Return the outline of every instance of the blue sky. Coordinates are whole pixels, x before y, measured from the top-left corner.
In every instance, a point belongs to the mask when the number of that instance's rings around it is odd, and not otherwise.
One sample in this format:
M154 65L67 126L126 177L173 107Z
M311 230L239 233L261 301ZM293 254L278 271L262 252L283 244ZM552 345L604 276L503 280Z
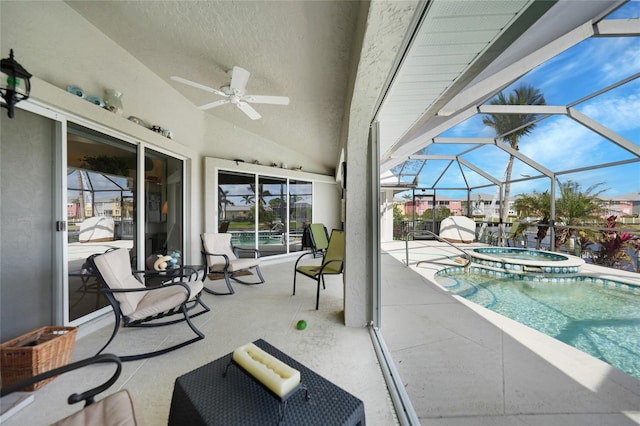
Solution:
M565 105L577 101L594 92L640 72L640 37L605 37L587 39L531 71L505 90L507 94L516 86L523 82L537 88L543 93L547 105ZM634 158L632 154L565 116L552 116L539 122L531 134L523 137L519 142L520 151L554 172L574 169ZM577 110L614 131L636 145L640 145L640 77L621 86L575 106ZM599 183L598 190L603 190L602 196L611 196L640 191L640 162L626 165L600 169L559 176L560 181L572 180L579 182L583 190ZM485 171L498 178L503 177L509 156L494 147L483 147L462 157L476 165L482 165ZM441 136L448 137L495 137L494 130L482 124L482 116L478 115L458 125ZM548 190L549 180L545 178L513 184L511 195ZM464 184L456 165L437 186L452 187ZM428 154L457 154L461 152L460 146L432 145L426 149ZM640 17L640 1L633 1L618 12L617 17ZM540 174L517 160L512 173L512 179ZM419 186L429 186L442 171L432 169L421 174ZM470 186L488 183L483 177L467 175ZM496 192L494 187L476 191L487 193ZM444 195L460 197L460 193L453 192Z

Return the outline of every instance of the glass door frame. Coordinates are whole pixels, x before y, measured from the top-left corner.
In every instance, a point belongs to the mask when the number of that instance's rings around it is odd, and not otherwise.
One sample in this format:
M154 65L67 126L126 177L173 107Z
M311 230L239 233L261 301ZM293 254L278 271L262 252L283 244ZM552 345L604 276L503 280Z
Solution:
M53 191L55 202L51 213L53 238L52 257L53 267L52 287L53 319L55 323L67 326L76 326L97 318L109 312L111 307L107 306L73 321L69 321L68 266L68 256L67 241L68 241L66 200L67 196L67 123L71 122L118 139L135 147L137 158L137 198L136 203L144 203L144 165L146 148L161 153L183 162L182 172L183 208L185 212L182 218L183 235L182 244L182 252L188 256L186 239L189 234L187 222L187 207L191 201L188 190L190 163L187 157L135 138L116 130L72 114L57 111L37 101L31 100L20 104L19 108L52 120L55 124L54 171ZM143 267L145 243L144 238L145 226L136 226L137 245L136 243L137 268ZM136 219L139 224L145 224L145 209L137 208Z
M254 239L254 243L252 248L259 249L260 244L259 239L260 217L259 218L260 188L261 178L282 180L286 186L285 207L287 213L285 222L284 233L286 247L283 253L272 255L276 257L298 252L292 251L289 242L289 238L291 230L290 225L291 221L290 214L291 182L307 182L311 187L311 196L310 203L313 207L314 197L314 184L313 180L303 178L273 174L250 170L236 170L219 166L214 168L214 182L215 190L214 195L215 205L219 205L219 191L220 181L219 177L220 173L251 175L253 180L253 184L255 189L255 202L254 227L253 231ZM220 221L219 212L217 211L213 218L214 229L219 229ZM314 210L312 206L311 212L311 216L309 224L313 222Z

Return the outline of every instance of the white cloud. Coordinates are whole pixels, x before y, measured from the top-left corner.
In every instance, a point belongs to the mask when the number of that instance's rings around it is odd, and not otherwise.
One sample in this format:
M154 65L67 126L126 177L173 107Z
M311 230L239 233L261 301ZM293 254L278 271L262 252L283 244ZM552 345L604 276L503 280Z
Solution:
M629 93L622 97L616 97L612 96L601 99L597 98L587 104L583 107L578 109L584 114L615 131L619 132L637 129L635 141L637 142L640 137L640 96L640 84L636 84L639 88L635 93Z
M598 61L591 61L600 64L600 70L602 81L608 84L618 81L623 78L637 73L640 68L640 43L637 37L617 37L608 39L606 43L599 45L597 50L591 58L598 58Z

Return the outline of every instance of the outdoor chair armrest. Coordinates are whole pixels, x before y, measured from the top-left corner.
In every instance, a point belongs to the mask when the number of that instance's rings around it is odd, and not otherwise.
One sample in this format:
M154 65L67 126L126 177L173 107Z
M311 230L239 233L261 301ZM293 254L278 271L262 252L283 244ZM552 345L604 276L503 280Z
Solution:
M191 292L190 288L188 284L182 281L177 281L173 282L170 282L160 285L152 287L135 288L121 289L101 288L100 291L104 293L123 293L132 292L151 291L165 288L176 285L179 285L186 289L187 293L187 300L189 300L191 296Z
M304 257L309 255L313 255L313 252L309 251L299 256L295 263L294 267L294 271L296 268L297 270L298 264Z
M100 385L79 394L75 393L68 397L68 403L72 404L85 400L85 406L92 404L96 395L109 388L117 380L120 375L122 367L120 358L113 354L102 354L65 365L45 372L24 380L23 380L1 389L0 395L4 396L20 390L27 386L31 385L52 377L93 364L111 362L116 364L116 370L109 380Z
M200 252L203 254L205 261L205 265L206 263L208 268L208 263L206 257L207 256L215 256L224 257L225 261L225 268L228 268L230 264L230 261L228 255L224 254L219 254L207 252L203 250Z
M336 259L332 259L334 260L330 260L322 264L320 269L318 273L321 274L322 274L325 268L329 265L336 262L342 263L343 261L344 260Z
M241 251L246 252L254 252L255 259L256 258L260 258L260 252L258 249L254 249L244 248L234 247L233 249L236 254L237 257L239 257L238 251L239 252Z

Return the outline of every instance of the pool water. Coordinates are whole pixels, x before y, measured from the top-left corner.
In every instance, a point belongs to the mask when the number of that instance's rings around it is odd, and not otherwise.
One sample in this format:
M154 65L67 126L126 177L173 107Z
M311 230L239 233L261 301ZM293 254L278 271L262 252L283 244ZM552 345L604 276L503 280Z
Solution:
M512 252L503 252L498 255L502 258L533 261L549 260L547 259L543 259L538 255L522 251L522 253Z
M533 285L529 281L502 279L484 275L447 274L435 278L438 283L452 292L557 339L606 362L640 380L640 294L628 291L600 286L586 281L579 281L558 285Z

